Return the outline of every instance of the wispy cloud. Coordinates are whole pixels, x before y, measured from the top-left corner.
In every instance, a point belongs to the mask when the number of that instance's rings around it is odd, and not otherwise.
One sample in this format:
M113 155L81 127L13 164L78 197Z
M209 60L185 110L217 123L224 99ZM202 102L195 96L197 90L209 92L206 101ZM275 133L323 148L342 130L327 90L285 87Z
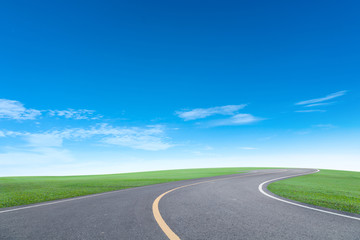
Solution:
M0 131L0 137L9 137L24 136L29 134L26 132L12 131L6 130L4 131Z
M316 112L326 112L326 110L314 109L310 109L312 110L296 110L295 112L303 113Z
M79 109L78 110L72 109L69 109L65 110L49 110L49 115L52 116L63 117L69 119L81 120L84 119L98 119L102 117L101 115L95 114L95 110Z
M222 119L210 121L208 124L210 127L221 126L240 125L250 124L256 122L263 120L265 120L264 119L256 117L250 114L238 114L226 119Z
M197 108L192 110L186 111L175 111L178 116L186 121L200 119L208 117L214 115L233 115L238 111L246 106L246 104L243 104L239 105L230 105L222 106L207 108Z
M52 133L41 133L37 134L28 134L26 135L26 139L28 142L28 146L37 147L61 147L63 143L63 138L61 135Z
M164 127L161 125L151 125L146 128L133 128L127 129L115 128L106 125L102 127L106 135L111 135L100 140L104 143L120 146L128 147L136 149L148 150L152 151L165 150L173 146L173 145L167 142L167 138L164 132Z
M41 110L25 108L21 102L14 100L0 99L0 118L12 119L19 120L33 120L39 117L48 113L48 116L53 117L63 117L69 119L81 120L84 119L98 119L103 116L96 114L94 110L82 109L77 109L79 110L74 109L58 110Z
M330 129L335 128L337 127L332 124L315 124L317 125L313 125L313 127L325 129Z
M167 141L168 139L165 135L164 127L161 125L152 125L140 128L141 127L133 127L129 128L121 127L116 127L106 124L101 124L88 128L74 128L34 133L24 132L1 131L0 136L5 137L14 137L21 136L28 142L27 146L34 147L62 147L63 141L66 140L73 140L78 141L84 139L88 139L96 137L95 141L99 143L103 143L107 144L127 147L136 149L149 150L154 151L167 149L174 146Z
M23 104L21 102L13 100L4 99L0 99L0 118L14 119L19 120L23 120L34 119L42 114L40 110L30 109L25 108Z
M310 104L321 103L326 101L332 99L345 95L347 91L343 90L344 91L341 91L333 93L321 98L318 98L309 100L301 101L294 104L296 105L306 105ZM318 105L314 105L312 106L316 106Z
M239 149L244 150L257 150L257 148L251 147L239 147Z
M309 130L301 130L294 132L295 134L300 135L306 135L311 133L311 131Z
M334 102L326 102L322 103L317 103L306 105L305 106L305 107L309 107L322 106L330 105L336 103Z
M69 151L65 149L49 148L43 147L45 148L34 148L30 150L18 149L16 151L12 151L4 153L0 153L0 165L4 166L9 165L17 165L20 167L24 168L24 166L29 167L32 171L33 164L39 164L43 166L47 166L49 164L54 163L75 162L75 159ZM4 171L2 175L6 174Z
M128 147L136 149L147 150L152 151L165 150L171 147L172 145L163 141L162 139L157 136L145 135L134 135L128 136L124 135L126 136L117 136L105 138L101 141L104 143L120 146Z

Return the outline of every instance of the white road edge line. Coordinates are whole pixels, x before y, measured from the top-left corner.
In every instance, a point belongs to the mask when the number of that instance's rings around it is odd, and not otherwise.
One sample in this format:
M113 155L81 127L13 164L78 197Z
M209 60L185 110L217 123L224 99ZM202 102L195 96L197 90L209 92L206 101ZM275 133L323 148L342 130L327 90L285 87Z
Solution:
M20 207L12 209L1 211L0 210L0 214L3 213L17 211L25 209L34 208L43 206L56 204L59 203L72 201L79 200L81 199L94 197L107 194L114 193L112 192L105 192L107 193L95 194L94 194L86 196L79 197L67 199L55 201L54 202L42 203L34 205L24 207ZM125 188L124 190L126 190Z
M0 214L3 213L11 212L16 211L32 208L33 208L50 205L66 202L79 200L89 198L105 195L119 192L120 191L125 191L132 190L134 189L143 187L144 186L139 186L141 187L138 187L123 189L107 192L94 194L82 196L66 199L59 200L55 200L50 202L40 203L39 204L22 207L19 207L11 209L0 211Z
M308 209L316 211L334 215L352 219L360 221L360 218L356 217L333 212L315 208L307 206L289 201L273 196L267 193L263 190L263 186L268 183L286 178L294 177L299 176L306 175L308 174L295 174L297 175L292 175L278 178L272 179L264 182L260 184L258 188L261 193L269 197L279 201L287 203L293 205ZM320 171L320 170L317 169L315 172L309 173L310 174L316 173Z

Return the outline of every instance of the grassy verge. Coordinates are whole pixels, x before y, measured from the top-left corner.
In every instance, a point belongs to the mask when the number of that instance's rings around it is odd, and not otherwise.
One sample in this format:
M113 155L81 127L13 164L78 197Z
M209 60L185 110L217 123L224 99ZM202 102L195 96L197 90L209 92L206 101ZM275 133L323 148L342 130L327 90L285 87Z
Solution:
M142 186L167 182L206 177L233 174L257 169L255 168L213 168L211 169L197 169L175 170L130 173L120 174L77 176L45 177L0 177L0 208L22 205L72 197L104 192Z
M359 172L328 170L321 170L319 173L287 179L272 183L267 188L272 192L280 196L301 202L348 212L360 214L360 172Z

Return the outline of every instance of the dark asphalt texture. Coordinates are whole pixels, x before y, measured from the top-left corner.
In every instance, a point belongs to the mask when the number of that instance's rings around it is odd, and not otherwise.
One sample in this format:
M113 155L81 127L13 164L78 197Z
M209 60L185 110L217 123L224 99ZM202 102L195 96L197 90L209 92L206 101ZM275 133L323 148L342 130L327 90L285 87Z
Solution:
M285 171L270 169L272 170L260 170L242 174L173 182L117 191L102 195L70 201L9 212L1 212L19 207L0 209L0 239L22 239L51 240L62 239L67 240L80 239L84 240L121 239L154 239L159 240L168 239L159 227L153 216L152 209L153 201L161 194L175 187L208 180L217 180L187 187L176 190L164 196L160 201L159 208L163 218L172 230L182 239L202 239L206 240L239 239L272 239L276 240L287 239L291 240L300 239L342 239L347 240L360 239L360 221L346 218L299 207L272 199L259 192L258 187L262 182L280 177L302 173L309 173L313 171L308 169L293 169ZM360 215L348 214L359 217Z

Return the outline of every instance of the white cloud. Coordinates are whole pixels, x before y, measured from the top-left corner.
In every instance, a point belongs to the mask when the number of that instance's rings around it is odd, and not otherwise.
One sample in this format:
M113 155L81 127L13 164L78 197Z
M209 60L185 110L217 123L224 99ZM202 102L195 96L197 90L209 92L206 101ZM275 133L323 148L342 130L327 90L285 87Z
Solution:
M179 117L184 119L186 121L200 119L208 117L214 115L234 115L238 110L243 109L246 105L247 104L242 104L240 105L229 105L216 107L208 108L199 108L188 111L177 111L176 113Z
M88 132L82 132L79 134L92 135L104 135L109 136L102 139L101 141L104 143L115 145L128 147L136 149L148 150L152 151L163 150L167 149L173 146L173 145L166 142L166 138L164 132L164 127L161 125L150 125L145 128L140 128L136 127L130 128L124 128L114 127L104 124L100 128L96 129L94 128Z
M300 135L306 135L311 133L311 131L309 130L302 130L294 132L295 134Z
M208 151L214 150L213 149L213 147L209 146L206 146L202 149Z
M11 137L24 136L29 134L28 132L24 132L12 131L0 131L0 137Z
M313 125L313 127L327 129L336 128L334 127L337 127L332 124L316 124L318 125Z
M49 110L49 115L52 116L64 117L68 119L74 119L78 120L89 119L98 119L102 117L103 116L97 115L95 115L95 110L79 109L78 110L72 109L69 109L65 110Z
M41 111L33 109L29 109L25 108L23 104L18 101L11 100L5 99L0 99L0 118L3 118L21 120L34 119L38 116L41 115Z
M56 110L43 110L29 109L25 108L21 102L13 100L4 99L0 99L0 118L14 119L19 120L33 120L40 116L43 113L47 112L48 116L55 117L63 117L69 119L81 120L84 119L98 119L103 116L96 114L94 110L82 109L74 110L76 109Z
M332 99L345 95L347 91L343 90L344 91L341 91L333 93L321 98L313 99L309 100L301 101L297 103L294 104L297 105L306 105L310 104L319 103Z
M98 142L114 145L128 147L136 149L151 150L151 151L164 150L174 146L167 142L167 137L165 136L164 127L161 125L150 125L142 128L136 127L127 128L123 127L115 127L105 124L100 124L87 129L81 128L73 128L61 130L49 131L37 133L23 132L1 131L0 136L12 136L10 137L22 136L28 142L28 146L33 147L61 147L63 143L63 140L76 140L88 139L96 137Z
M308 107L323 106L330 105L336 103L334 102L325 102L323 103L316 103L307 105L304 107Z
M241 147L238 149L247 150L257 150L257 148L251 147Z
M302 113L317 112L326 112L326 110L314 109L310 110L298 110L294 112L297 112Z
M29 135L25 137L29 144L29 146L38 147L61 147L63 142L63 138L60 136L56 134L46 133L42 134L29 134Z
M146 136L148 135L140 136L134 135L130 136L124 135L126 136L120 136L104 138L102 141L109 144L121 146L130 147L135 149L150 150L150 151L165 150L173 146L168 143L162 141L162 139L156 136Z
M34 164L40 164L42 165L51 163L70 162L76 161L75 160L69 151L65 149L45 148L33 148L35 149L25 151L17 148L17 151L12 151L5 153L0 153L0 165L4 166L9 165L17 165L23 168L26 166L30 173ZM2 175L6 174L4 171Z
M256 117L250 114L237 114L231 117L232 118L216 120L209 122L209 126L217 126L236 125L242 125L249 124L263 120L265 120L264 119Z

